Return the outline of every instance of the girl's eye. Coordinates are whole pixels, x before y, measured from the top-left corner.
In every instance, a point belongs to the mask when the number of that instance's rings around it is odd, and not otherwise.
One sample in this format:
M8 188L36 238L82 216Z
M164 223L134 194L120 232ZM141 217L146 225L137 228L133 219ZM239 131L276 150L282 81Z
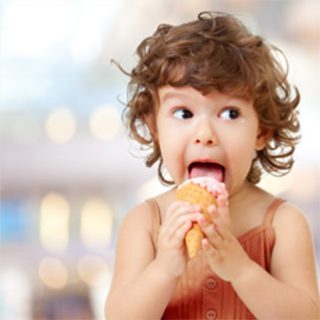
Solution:
M187 109L178 109L173 112L173 116L178 119L187 119L192 117L193 116L192 112Z
M240 113L238 109L234 108L228 108L224 110L223 110L220 115L221 118L227 120L232 120L237 119L240 115Z

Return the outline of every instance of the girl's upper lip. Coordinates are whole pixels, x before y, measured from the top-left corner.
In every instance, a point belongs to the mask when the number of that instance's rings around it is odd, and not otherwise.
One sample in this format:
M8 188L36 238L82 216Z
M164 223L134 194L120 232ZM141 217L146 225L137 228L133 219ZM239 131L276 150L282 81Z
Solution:
M188 163L188 167L189 169L191 165L195 163L210 163L219 165L223 167L224 167L221 163L215 160L208 158L197 158L199 159L194 159L190 162Z
M189 164L187 168L187 174L188 178L197 176L201 175L206 176L211 176L215 177L218 181L223 182L225 181L225 167L220 163L219 162L212 159L206 158L197 158L199 159L195 159L191 162Z
M187 167L188 172L189 174L191 170L193 165L197 163L203 163L215 165L221 166L223 169L225 175L225 166L219 162L209 158L197 158L199 159L195 159L190 162L189 163Z

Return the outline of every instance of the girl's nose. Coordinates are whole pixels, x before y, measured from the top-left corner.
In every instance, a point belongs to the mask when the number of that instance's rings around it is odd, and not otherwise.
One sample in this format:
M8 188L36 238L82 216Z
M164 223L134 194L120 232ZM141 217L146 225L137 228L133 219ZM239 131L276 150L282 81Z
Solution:
M208 119L203 120L205 121L200 121L196 129L196 132L194 141L196 144L200 144L208 146L217 144L218 139Z

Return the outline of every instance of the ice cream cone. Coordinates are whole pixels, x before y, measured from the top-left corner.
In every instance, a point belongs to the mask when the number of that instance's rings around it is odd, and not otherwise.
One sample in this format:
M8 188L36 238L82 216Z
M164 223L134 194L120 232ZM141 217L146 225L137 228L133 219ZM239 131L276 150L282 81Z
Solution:
M212 182L212 178L205 177L201 177L188 180L178 187L176 194L177 200L184 201L193 204L199 205L201 207L201 211L208 222L211 222L211 219L207 209L211 205L216 205L216 197L219 193L219 190L225 193L224 185L216 181ZM204 235L198 223L194 223L191 229L187 233L185 239L186 244L189 257L192 258L196 256L198 252L201 247L201 242L204 237Z

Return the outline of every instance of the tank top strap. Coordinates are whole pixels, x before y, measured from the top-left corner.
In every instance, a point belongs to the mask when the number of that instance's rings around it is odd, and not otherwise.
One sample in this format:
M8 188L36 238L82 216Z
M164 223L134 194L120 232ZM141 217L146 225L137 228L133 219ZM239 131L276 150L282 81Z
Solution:
M158 236L159 229L161 222L161 217L160 210L159 206L157 202L154 198L150 198L145 201L148 206L149 207L151 216L152 224L151 234L154 247L155 249L156 245Z
M286 201L286 200L280 198L276 198L270 205L267 210L267 212L265 216L263 224L269 226L273 225L272 224L273 219L276 212L280 205Z

